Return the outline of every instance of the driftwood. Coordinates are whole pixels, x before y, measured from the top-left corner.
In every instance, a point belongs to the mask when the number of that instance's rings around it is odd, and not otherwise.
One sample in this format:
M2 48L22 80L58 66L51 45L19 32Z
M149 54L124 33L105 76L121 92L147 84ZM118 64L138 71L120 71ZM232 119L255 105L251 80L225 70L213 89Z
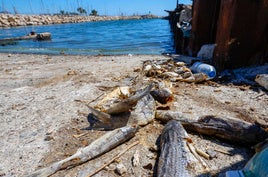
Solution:
M5 43L14 41L23 40L51 40L51 33L45 32L44 33L40 33L36 34L35 32L35 34L31 34L24 36L16 37L12 38L8 38L0 39L0 43Z
M238 144L242 144L253 145L260 142L265 140L268 136L268 132L267 132L259 126L254 124L249 123L239 119L229 118L220 118L212 116L206 116L199 119L198 122L188 123L183 123L183 126L188 130L196 131L196 132L204 134L209 135L215 136Z
M160 146L161 152L158 163L157 172L157 176L171 176L169 177L176 176L182 176L184 177L191 176L192 172L188 171L191 170L187 168L187 164L189 163L189 160L186 155L187 149L186 151L187 145L186 143L188 138L189 138L187 133L179 122L174 120L170 120L166 125L162 133L160 142Z
M186 130L194 131L202 134L214 136L223 139L233 142L238 144L253 145L260 142L265 140L268 136L268 132L267 132L259 126L239 119L233 118L221 118L213 116L205 116L198 119L198 121L194 121L186 118L183 114L179 112L177 113L173 112L169 113L157 112L156 118L160 120L167 121L173 118L174 119L180 121Z
M135 127L128 126L120 128L107 133L101 137L96 140L86 147L78 150L75 154L69 157L58 162L56 162L49 166L45 168L39 170L28 176L34 177L38 176L43 177L49 176L55 173L60 170L73 167L79 165L88 161L96 157L101 155L110 150L114 148L120 144L128 140L134 136L137 130L137 128Z

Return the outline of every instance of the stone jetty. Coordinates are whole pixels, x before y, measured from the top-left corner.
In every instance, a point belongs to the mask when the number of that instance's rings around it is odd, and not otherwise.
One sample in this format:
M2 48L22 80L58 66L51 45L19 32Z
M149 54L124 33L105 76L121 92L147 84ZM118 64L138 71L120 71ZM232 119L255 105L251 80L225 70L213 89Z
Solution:
M9 27L22 26L43 25L59 24L70 23L78 23L85 22L98 21L119 20L135 19L156 18L161 18L159 17L154 15L148 14L150 15L127 16L86 16L74 15L70 16L64 15L29 15L15 14L17 15L11 14L0 14L0 27Z

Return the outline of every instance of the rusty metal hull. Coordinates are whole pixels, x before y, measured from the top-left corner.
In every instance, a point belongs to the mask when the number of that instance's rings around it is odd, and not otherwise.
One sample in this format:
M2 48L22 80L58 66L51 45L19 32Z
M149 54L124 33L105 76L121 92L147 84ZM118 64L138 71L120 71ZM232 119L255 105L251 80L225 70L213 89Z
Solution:
M194 0L193 7L192 36L192 50L195 55L202 45L210 43L216 43L217 45L214 52L214 64L219 71L229 68L235 68L255 64L261 64L268 61L268 0L260 0L256 1L248 0Z

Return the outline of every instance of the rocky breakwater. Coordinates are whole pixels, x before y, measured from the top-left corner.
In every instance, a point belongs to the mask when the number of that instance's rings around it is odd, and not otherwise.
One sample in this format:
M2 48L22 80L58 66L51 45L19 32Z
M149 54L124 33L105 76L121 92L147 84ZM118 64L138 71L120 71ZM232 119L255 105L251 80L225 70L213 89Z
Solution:
M0 27L8 27L21 26L42 25L58 24L69 23L77 23L95 21L119 20L136 19L155 18L159 18L158 16L150 15L129 16L83 16L75 15L71 16L63 15L22 15L4 14L0 14Z

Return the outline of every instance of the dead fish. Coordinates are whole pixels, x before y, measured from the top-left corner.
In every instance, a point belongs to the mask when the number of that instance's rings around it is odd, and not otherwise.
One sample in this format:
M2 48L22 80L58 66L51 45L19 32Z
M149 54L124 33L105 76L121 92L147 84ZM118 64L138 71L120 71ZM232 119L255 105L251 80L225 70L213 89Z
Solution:
M129 111L131 108L135 106L138 100L139 100L146 95L150 93L151 89L153 88L153 84L150 84L144 91L140 92L138 92L134 95L120 102L116 103L113 105L108 109L105 112L109 114L117 114Z
M206 74L202 73L195 73L197 74L192 74L191 76L187 78L182 80L182 81L192 83L199 83L207 80L207 78L208 78Z
M181 66L183 67L178 67L173 71L176 72L178 74L182 74L186 72L191 72L191 70L185 66Z
M157 170L157 176L162 177L169 177L173 176L180 177L184 177L193 176L188 166L189 160L187 157L186 153L190 151L187 150L187 141L189 138L187 133L180 123L179 121L171 120L166 125L161 135L160 146L161 153L159 158Z
M171 120L175 120L183 122L190 122L188 121L192 120L187 117L186 116L186 115L180 112L172 111L168 111L158 110L157 109L155 118L161 121L166 123L167 122Z
M164 77L178 77L179 75L177 73L173 72L165 72L161 75Z
M49 166L39 170L28 176L31 177L46 177L51 175L62 169L71 168L86 162L96 157L101 155L128 140L134 136L138 128L130 126L126 126L126 127L119 128L109 132L99 138L86 147L79 149L76 153L69 157L60 161L56 162Z
M142 126L146 125L154 120L155 116L156 105L155 102L154 98L149 94L148 94L138 101L136 107L135 105L135 109L132 111L127 125L137 125Z
M130 88L126 86L127 87L119 87L115 88L112 92L108 93L104 98L97 103L94 107L95 108L102 111L107 109L113 104L116 102L120 101L119 100L128 98L130 95Z
M99 111L87 105L87 106L90 110L90 111L95 119L99 120L100 121L108 126L112 126L111 119L111 115L108 114L101 111Z
M174 97L173 98L173 94L171 90L167 88L162 88L164 89L159 89L151 91L150 93L156 101L157 101L162 104L165 104L172 101Z

